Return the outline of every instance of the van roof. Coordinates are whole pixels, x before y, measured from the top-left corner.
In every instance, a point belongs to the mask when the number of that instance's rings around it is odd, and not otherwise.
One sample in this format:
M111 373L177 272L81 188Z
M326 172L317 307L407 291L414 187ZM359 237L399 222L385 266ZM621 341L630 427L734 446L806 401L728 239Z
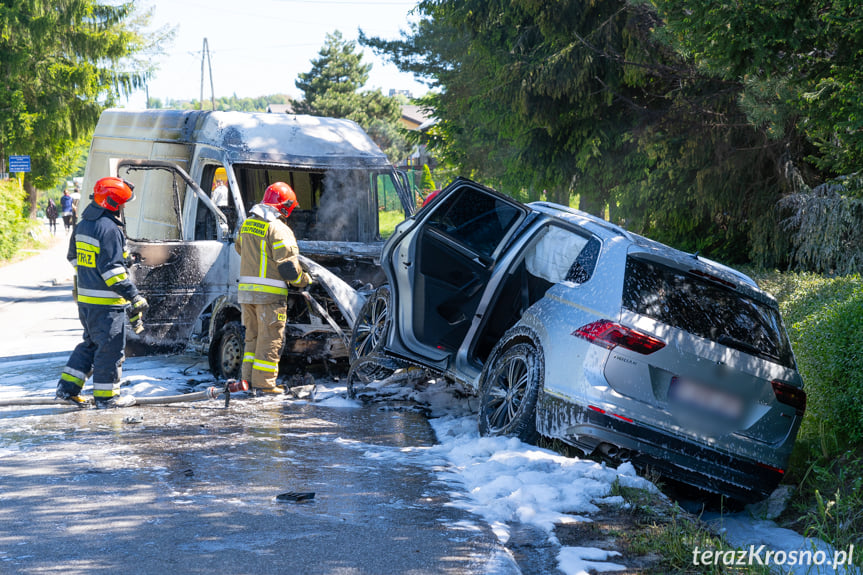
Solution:
M356 167L391 167L388 158L357 123L349 120L304 115L213 111L157 110L134 111L110 108L102 113L94 135L110 138L139 139L163 142L204 144L225 150L233 163L254 162L290 163L298 167L328 167L333 168Z

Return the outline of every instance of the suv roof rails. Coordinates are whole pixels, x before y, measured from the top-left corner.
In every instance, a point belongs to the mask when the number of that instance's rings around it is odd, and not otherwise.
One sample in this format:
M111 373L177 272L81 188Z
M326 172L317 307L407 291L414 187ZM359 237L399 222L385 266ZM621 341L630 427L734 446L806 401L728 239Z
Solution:
M550 213L554 211L561 212L581 218L597 226L626 238L634 241L633 234L617 225L588 213L570 207L555 203L544 201L538 201L536 202L530 202L529 206L545 213Z

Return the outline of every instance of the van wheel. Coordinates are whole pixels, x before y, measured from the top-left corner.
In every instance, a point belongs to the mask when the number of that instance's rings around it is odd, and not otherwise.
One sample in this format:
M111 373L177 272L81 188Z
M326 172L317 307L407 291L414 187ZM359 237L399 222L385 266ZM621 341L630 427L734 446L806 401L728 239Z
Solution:
M544 381L544 355L532 331L521 326L508 331L493 349L479 382L480 397L479 428L481 435L502 435L516 437L531 444L539 437L536 428L536 405L539 390Z
M385 285L375 290L363 305L352 330L350 345L350 362L354 363L357 359L367 356L377 351L383 346L389 326L390 318L390 289Z
M244 352L244 328L240 321L229 321L222 326L215 336L209 348L209 361L211 370L214 375L225 379L234 378L240 379L241 369Z

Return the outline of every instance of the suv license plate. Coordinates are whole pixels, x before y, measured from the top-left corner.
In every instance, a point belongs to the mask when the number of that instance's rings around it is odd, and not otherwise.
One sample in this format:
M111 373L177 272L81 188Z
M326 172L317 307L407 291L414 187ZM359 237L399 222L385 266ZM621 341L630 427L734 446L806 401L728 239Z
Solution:
M743 412L743 402L741 398L726 392L709 387L697 382L675 376L672 379L669 391L669 398L674 402L710 412L729 419L737 419Z

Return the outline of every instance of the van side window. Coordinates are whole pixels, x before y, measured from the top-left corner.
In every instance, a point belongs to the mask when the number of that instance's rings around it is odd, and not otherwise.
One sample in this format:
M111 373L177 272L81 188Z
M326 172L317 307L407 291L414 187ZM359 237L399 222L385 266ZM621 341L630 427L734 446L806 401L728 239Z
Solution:
M185 183L170 170L158 169L147 169L143 170L124 170L118 175L134 183L138 200L129 202L124 207L124 215L127 237L131 239L160 240L179 240L181 236L181 218L185 196Z
M234 164L233 168L246 213L263 198L264 192L270 184L281 181L290 185L296 194L299 205L292 213L288 222L297 240L324 241L369 242L375 240L376 230L370 230L368 222L372 208L370 204L372 189L368 170L326 170L318 171L286 168L281 166L250 164Z
M396 225L405 219L405 215L403 206L396 190L396 184L391 173L384 173L380 174L372 174L373 186L377 194L377 207L378 235L380 239L386 239L392 234Z
M200 185L201 189L208 193L214 204L227 216L229 229L233 231L237 218L237 214L229 186L225 168L217 164L205 165L202 172ZM217 238L217 224L215 214L204 203L199 201L195 217L195 240L213 240Z

